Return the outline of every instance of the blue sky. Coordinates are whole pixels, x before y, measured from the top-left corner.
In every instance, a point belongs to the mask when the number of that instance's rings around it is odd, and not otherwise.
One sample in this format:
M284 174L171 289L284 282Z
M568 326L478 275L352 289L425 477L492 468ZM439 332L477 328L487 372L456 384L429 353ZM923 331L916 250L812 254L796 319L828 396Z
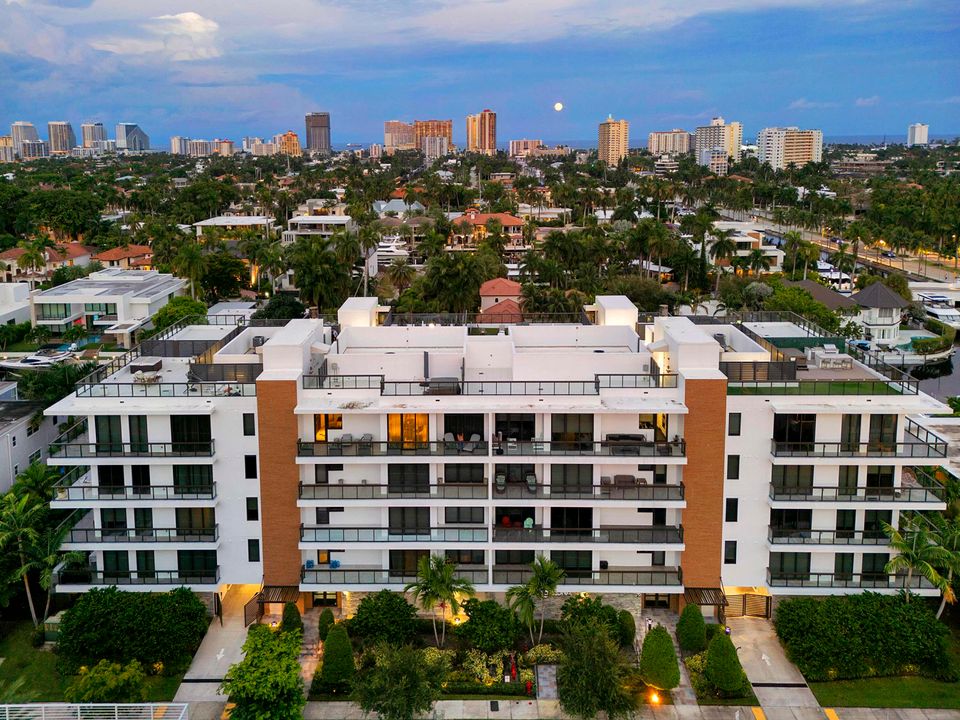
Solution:
M960 3L949 0L356 0L0 0L0 128L22 118L44 127L47 120L99 120L111 128L118 121L139 122L157 147L165 147L173 133L203 138L269 135L291 129L303 133L303 113L314 109L331 111L334 143L381 141L384 119L454 118L455 141L464 139L464 115L488 107L498 112L498 140L532 136L549 141L594 139L597 123L609 114L631 121L631 145L642 145L650 129L692 128L718 114L744 123L747 141L763 126L788 124L822 128L826 135L903 134L909 122L928 122L933 135L960 131ZM552 110L558 100L566 106L561 113Z

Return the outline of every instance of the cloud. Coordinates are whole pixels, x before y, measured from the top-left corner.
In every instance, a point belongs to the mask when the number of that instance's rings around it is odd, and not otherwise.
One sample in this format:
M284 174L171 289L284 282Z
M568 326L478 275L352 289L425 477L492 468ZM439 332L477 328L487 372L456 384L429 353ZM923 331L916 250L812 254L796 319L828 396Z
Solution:
M134 56L160 56L167 60L176 62L213 59L222 55L217 43L217 35L220 27L218 23L195 12L189 11L175 14L167 14L154 17L142 26L147 35L140 37L124 37L116 36L93 40L89 44L95 49L119 55Z
M874 107L880 104L880 96L876 95L868 97L860 97L856 99L854 103L856 107Z
M791 102L786 109L801 110L827 108L838 107L839 103L826 101L811 101L804 97L801 97Z
M960 95L951 96L932 100L927 100L922 102L921 104L928 105L949 105L960 104Z

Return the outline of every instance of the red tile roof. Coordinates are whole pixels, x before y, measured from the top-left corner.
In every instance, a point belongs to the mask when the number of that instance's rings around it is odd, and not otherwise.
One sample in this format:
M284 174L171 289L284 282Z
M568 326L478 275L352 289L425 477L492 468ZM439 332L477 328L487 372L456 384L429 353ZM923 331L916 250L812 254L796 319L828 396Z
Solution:
M498 220L503 227L522 227L523 220L507 213L482 213L474 211L469 211L452 221L455 226L464 222L468 223L475 226L484 226L491 220Z
M133 258L139 258L144 256L151 255L152 251L149 246L135 245L130 245L127 247L117 247L99 253L93 256L92 260L103 261L114 261Z
M509 297L520 297L522 293L522 288L520 283L504 278L495 278L485 282L480 286L479 293L481 297L494 297L498 296ZM502 302L497 304L499 306Z
M65 260L78 258L91 255L94 249L84 246L78 242L59 244L51 248L45 250L48 262L61 262ZM25 252L24 248L15 247L0 253L0 260L14 262L20 258Z
M511 299L505 299L478 314L481 322L520 322L522 319L522 311L520 305L515 301Z

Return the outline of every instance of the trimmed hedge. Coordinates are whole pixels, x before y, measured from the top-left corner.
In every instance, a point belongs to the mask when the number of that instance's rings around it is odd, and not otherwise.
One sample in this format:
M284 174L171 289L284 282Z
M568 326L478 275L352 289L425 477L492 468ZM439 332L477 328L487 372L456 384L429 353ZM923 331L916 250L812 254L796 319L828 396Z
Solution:
M636 624L633 614L627 610L620 610L618 614L618 619L619 641L621 647L631 647L636 637Z
M346 694L350 692L352 682L356 673L356 669L352 646L346 628L343 624L338 624L331 627L324 645L323 662L321 670L315 673L311 688L314 692L334 694Z
M490 653L514 647L523 629L514 611L492 600L479 600L471 597L461 605L469 620L456 628L455 634L484 653Z
M75 675L81 666L92 666L105 659L125 666L135 660L141 663L147 672L175 674L188 666L207 629L208 621L205 606L193 592L185 588L178 588L167 593L120 592L116 587L95 588L84 594L66 612L60 625L57 646L59 668L64 675Z
M324 608L318 619L318 632L320 641L326 641L330 629L335 623L335 618L330 608Z
M790 658L808 680L818 681L879 676L918 674L945 680L957 680L958 674L948 654L949 629L937 620L928 606L918 599L907 603L902 596L885 596L868 592L863 594L823 598L792 598L784 600L778 606L774 620L776 631Z
M688 604L682 610L676 626L677 640L682 651L693 653L697 653L702 651L707 647L706 626L700 607L695 604Z
M704 675L707 680L717 691L722 697L738 697L743 695L744 686L747 682L747 678L738 657L736 649L730 637L725 634L718 634L711 641L706 654L704 669Z
M300 613L295 603L289 602L284 605L282 617L279 629L282 632L298 631L302 633L304 628Z
M923 354L929 354L943 351L953 346L956 338L957 330L933 318L928 318L924 323L924 328L931 332L936 333L939 337L931 338L923 338L913 340L913 349L917 352Z
M490 685L478 683L458 682L448 682L442 689L442 695L468 695L489 696L493 695L516 696L526 696L526 683L515 682L511 683L496 682Z
M409 644L417 632L416 608L408 602L402 594L386 590L381 590L362 599L353 618L349 622L350 633L366 642L385 642L395 645Z
M679 686L680 674L678 661L672 640L668 632L663 626L657 625L645 635L642 649L639 668L640 676L646 685L663 690L669 690Z

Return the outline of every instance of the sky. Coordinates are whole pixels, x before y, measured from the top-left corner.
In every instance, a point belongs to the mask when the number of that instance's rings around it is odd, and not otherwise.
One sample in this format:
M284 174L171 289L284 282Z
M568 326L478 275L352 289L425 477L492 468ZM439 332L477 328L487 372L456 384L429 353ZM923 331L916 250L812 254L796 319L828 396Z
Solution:
M648 131L697 127L717 115L744 123L744 142L753 141L759 128L776 125L822 128L826 136L887 134L898 140L912 121L929 123L931 135L960 133L960 2L953 0L331 0L0 0L0 129L17 120L31 120L45 138L48 120L87 121L103 121L111 138L117 121L140 123L155 147L169 147L170 135L240 140L245 135L268 136L291 129L302 135L306 111L330 111L334 144L382 142L383 120L453 118L455 143L465 140L465 115L490 107L498 113L498 142L533 137L549 142L595 140L597 124L609 115L630 120L631 146L643 146Z

